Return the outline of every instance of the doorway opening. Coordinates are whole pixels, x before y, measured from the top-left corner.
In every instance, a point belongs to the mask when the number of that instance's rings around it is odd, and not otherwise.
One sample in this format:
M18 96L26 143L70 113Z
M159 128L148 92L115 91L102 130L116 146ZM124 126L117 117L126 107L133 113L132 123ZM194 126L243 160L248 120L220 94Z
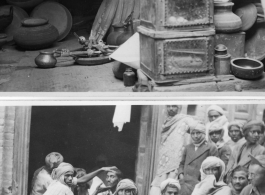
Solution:
M31 188L31 183L34 172L36 170L45 164L45 156L51 152L60 152L64 158L64 162L67 162L73 165L74 167L83 168L89 173L95 166L95 162L98 155L103 154L107 156L109 165L118 167L123 173L125 178L129 178L135 180L135 169L137 158L137 153L139 138L140 126L141 106L132 106L131 113L131 122L125 124L122 131L118 132L117 128L113 127L112 119L115 111L115 106L33 106L32 108L30 134L28 183L29 185L28 191L30 192Z

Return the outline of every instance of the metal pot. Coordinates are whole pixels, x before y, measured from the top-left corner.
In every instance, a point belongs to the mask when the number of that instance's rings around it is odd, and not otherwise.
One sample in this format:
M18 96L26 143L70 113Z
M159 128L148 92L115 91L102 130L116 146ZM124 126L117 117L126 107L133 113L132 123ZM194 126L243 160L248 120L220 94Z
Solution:
M231 68L233 75L234 75L239 78L250 80L256 79L260 78L263 74L264 68L263 63L259 61L254 59L242 58L236 58L232 60L231 61Z
M57 62L56 58L54 56L54 52L47 52L41 51L39 55L35 58L35 64L40 68L54 68Z

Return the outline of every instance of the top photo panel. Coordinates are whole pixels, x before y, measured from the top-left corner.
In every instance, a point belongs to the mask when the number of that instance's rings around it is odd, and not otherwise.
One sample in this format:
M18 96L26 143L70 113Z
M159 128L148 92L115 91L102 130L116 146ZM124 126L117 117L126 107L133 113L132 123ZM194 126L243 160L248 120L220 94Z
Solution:
M1 0L0 5L0 92L243 92L265 92L264 64L265 52L265 0L166 0L30 0Z

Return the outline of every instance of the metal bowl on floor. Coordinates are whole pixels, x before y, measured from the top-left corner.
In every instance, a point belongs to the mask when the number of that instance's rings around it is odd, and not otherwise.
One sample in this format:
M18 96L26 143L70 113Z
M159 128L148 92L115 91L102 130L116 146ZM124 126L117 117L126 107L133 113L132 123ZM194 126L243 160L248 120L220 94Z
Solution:
M254 59L244 58L236 58L231 60L231 66L232 74L239 78L250 80L258 79L258 78L262 77L264 69L263 63L259 61Z

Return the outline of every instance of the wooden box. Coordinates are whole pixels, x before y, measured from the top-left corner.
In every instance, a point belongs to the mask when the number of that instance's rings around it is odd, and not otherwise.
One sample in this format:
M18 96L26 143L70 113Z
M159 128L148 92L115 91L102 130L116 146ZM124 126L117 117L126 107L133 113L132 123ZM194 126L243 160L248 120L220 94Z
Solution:
M214 74L213 58L214 56L214 38L215 32L214 30L190 32L164 32L151 30L139 25L138 30L140 34L140 66L143 72L157 83L163 83L179 81L185 79L206 76L210 76Z
M141 0L140 8L141 16L140 14L141 25L150 29L161 31L191 30L192 29L197 30L201 30L209 28L214 28L213 18L214 12L213 0Z
M239 32L239 33L221 34L220 33L215 35L215 46L219 44L223 44L224 45L228 48L228 52L231 56L231 58L234 58L245 57L244 49L245 47L245 39L246 33L244 32Z

